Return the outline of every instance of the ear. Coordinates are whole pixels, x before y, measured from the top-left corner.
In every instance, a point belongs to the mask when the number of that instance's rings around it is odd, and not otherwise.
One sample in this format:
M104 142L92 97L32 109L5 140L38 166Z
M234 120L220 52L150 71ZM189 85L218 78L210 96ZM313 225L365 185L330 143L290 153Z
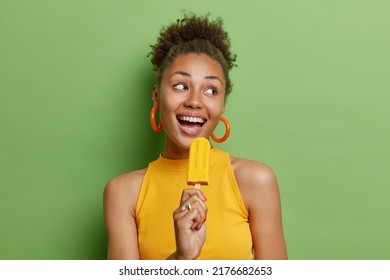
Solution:
M152 100L154 105L158 105L158 98L159 100L158 92L156 84L154 87L153 85L152 94Z

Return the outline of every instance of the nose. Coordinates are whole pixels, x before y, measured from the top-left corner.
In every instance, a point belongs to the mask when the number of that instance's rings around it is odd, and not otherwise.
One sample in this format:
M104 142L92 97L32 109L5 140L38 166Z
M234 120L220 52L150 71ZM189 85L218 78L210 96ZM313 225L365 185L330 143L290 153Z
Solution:
M184 105L189 108L196 109L200 109L204 107L204 105L202 99L202 95L199 93L195 92L191 92L188 96L189 97L185 100Z

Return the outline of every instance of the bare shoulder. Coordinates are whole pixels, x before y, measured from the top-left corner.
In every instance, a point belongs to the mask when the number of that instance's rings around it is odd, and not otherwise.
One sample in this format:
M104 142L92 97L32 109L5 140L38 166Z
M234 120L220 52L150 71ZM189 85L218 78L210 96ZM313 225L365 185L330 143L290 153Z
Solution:
M109 190L114 189L122 189L120 190L126 189L130 189L135 187L139 185L140 187L140 183L142 183L143 178L146 172L146 168L142 169L123 174L113 178L109 181L106 187L106 191L108 188Z
M273 170L266 164L251 160L231 157L231 162L234 174L241 193L242 197L247 208L249 211L253 204L256 204L256 200L272 196L275 197L279 197L279 190L276 176Z
M138 170L120 175L110 180L106 186L104 191L104 195L105 205L113 203L118 204L126 204L135 211L135 207L140 189L142 182L146 172L146 168L144 169Z
M104 191L104 215L106 227L108 235L108 259L139 259L139 256L137 240L136 213L136 207L138 196L146 170L147 169L142 169L115 177L109 181Z
M276 177L272 169L266 164L251 160L240 158L231 157L232 168L237 180L247 180L254 181L258 183L266 183L270 181L276 180Z
M249 222L251 230L255 255L255 259L287 259L287 252L282 223L282 218L279 189L276 177L272 169L268 166L262 163L245 159L231 158L232 167L244 203L249 213Z

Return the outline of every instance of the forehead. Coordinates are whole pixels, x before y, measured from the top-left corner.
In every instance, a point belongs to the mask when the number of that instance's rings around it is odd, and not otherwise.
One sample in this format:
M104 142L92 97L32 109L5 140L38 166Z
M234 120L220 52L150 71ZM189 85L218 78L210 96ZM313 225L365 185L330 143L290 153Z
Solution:
M165 70L163 76L170 76L174 73L178 71L182 71L187 73L191 75L202 76L204 77L209 76L218 76L221 80L225 81L225 79L222 67L219 62L209 56L209 55L201 53L200 54L194 53L190 53L188 54L182 54L176 57L172 62Z

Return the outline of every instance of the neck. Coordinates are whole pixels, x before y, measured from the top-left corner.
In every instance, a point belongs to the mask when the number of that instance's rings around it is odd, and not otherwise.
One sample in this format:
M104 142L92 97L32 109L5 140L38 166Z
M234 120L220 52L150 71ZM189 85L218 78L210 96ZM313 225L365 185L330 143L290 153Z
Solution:
M181 146L174 142L168 137L166 137L166 140L164 150L162 154L163 157L167 159L171 159L175 160L182 159L188 159L190 150L189 147L190 146L186 147ZM210 148L213 148L212 144Z
M168 137L166 137L166 141L164 150L162 156L167 159L188 159L189 157L189 148L187 148L180 146L175 143Z

